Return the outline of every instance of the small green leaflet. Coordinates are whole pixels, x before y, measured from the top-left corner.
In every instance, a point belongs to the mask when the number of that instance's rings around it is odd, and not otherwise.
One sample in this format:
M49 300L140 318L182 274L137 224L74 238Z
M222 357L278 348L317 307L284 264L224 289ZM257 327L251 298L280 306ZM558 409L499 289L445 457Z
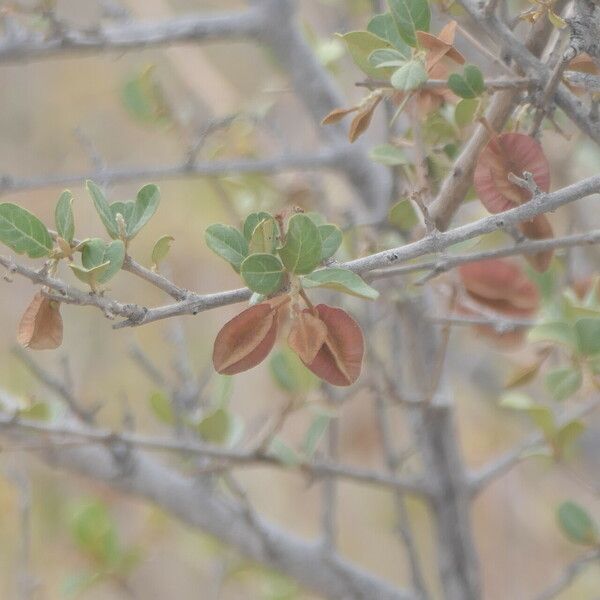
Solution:
M280 437L277 436L273 438L268 449L268 454L286 466L294 466L301 463L301 459L298 455L295 450L285 444Z
M340 228L335 225L328 224L318 226L318 230L321 237L322 251L321 256L321 260L327 260L333 256L339 248L343 239L343 234Z
M256 253L248 256L241 264L241 275L245 283L253 292L266 295L270 294L276 291L280 288L283 281L284 268L280 260L275 255L264 253Z
M153 184L149 184L142 187L138 192L131 216L126 220L127 230L127 239L133 239L155 213L158 207L160 200L160 193L158 187Z
M299 274L307 274L314 270L321 261L322 251L322 245L321 238L318 227L315 224L308 216L301 214L296 214L289 220L285 244L283 247L278 250L284 265L290 273Z
M106 262L90 269L88 269L79 266L73 263L69 263L69 266L78 279L84 283L88 284L94 291L100 279L103 276L110 266L110 262L106 260Z
M207 245L211 250L231 264L234 269L239 273L241 264L248 254L248 244L244 236L236 229L230 226L221 224L215 224L208 227L205 233L205 238Z
M171 245L175 238L169 235L165 235L158 239L155 243L151 254L152 268L155 271L157 271L160 263L166 258L170 249Z
M66 189L60 196L55 209L55 222L58 235L70 244L73 240L75 230L74 217L72 209L73 196L71 192Z
M52 239L45 225L34 215L22 207L9 203L0 204L0 241L19 254L25 254L31 258L38 258L49 255L53 247Z
M411 49L402 39L393 16L389 12L383 14L375 15L370 21L367 27L368 31L387 41L408 60L411 55Z
M553 399L556 401L564 401L578 391L582 384L582 375L580 370L572 367L560 367L549 372L545 378L545 385Z
M165 393L161 391L156 391L150 396L149 401L150 406L156 417L161 421L167 424L175 424L175 417L171 403Z
M582 354L588 356L600 353L600 318L580 318L575 323L575 330L577 341L577 347Z
M232 422L231 416L228 411L223 408L218 408L202 418L202 420L195 426L198 433L204 441L215 444L221 444L227 441L231 432Z
M403 199L392 206L388 215L388 220L392 225L400 230L406 231L412 229L419 221L417 214L411 202L407 199Z
M464 69L463 75L455 73L451 74L448 79L448 88L458 96L464 99L473 99L481 95L485 90L485 85L482 73L475 65L467 65Z
M170 118L170 109L165 97L162 89L154 76L154 65L150 65L141 72L128 80L123 86L121 94L122 100L125 107L132 116L142 122L150 124L160 124L169 122Z
M557 519L558 523L566 537L575 543L586 545L595 545L598 541L598 534L596 525L585 509L571 500L561 503L557 511Z
M313 418L305 436L302 447L303 452L307 458L312 458L316 451L320 442L327 430L332 416L323 412L318 412Z
M93 181L89 180L86 183L86 187L89 194L92 199L97 212L105 227L110 236L114 239L119 239L119 228L114 215L104 195L98 186Z
M407 164L407 158L402 150L390 144L383 144L373 148L369 154L370 158L376 162L389 166L395 166Z
M272 253L275 251L277 236L277 225L274 218L268 217L257 224L249 241L249 253Z
M274 352L269 362L270 371L277 385L285 391L292 394L299 393L306 393L317 385L318 380L314 374L308 370L295 353L288 346Z
M428 32L429 30L431 16L430 9L427 0L388 0L388 4L396 24L401 37L409 46L416 47L417 43L416 32L421 31Z
M258 212L250 213L245 220L244 224L243 229L244 236L249 243L255 230L255 229L258 224L264 220L272 217L269 213L262 211Z
M123 240L115 240L110 243L106 243L103 239L95 238L85 242L82 248L82 254L81 258L83 267L89 271L109 261L109 267L103 271L101 275L97 275L96 282L102 284L108 282L122 267L125 256L125 246Z
M480 100L473 98L471 99L463 98L456 105L454 113L454 118L458 127L462 128L473 123L476 114L480 105Z
M563 344L570 346L575 347L576 343L576 337L574 329L569 323L561 321L549 322L537 324L528 331L528 341L533 342L548 341Z
M405 91L411 91L417 89L429 79L423 63L419 60L412 60L402 66L393 73L390 80L391 83L394 88Z
M377 299L379 296L379 292L364 282L360 276L349 270L335 267L316 271L302 278L302 284L304 288L310 288L321 287L333 289L347 294L367 299Z

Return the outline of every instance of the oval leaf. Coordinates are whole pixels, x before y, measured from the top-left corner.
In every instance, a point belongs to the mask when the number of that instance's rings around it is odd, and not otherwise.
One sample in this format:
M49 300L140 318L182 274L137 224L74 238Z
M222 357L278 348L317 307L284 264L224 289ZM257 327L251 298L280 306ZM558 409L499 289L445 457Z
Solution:
M429 5L427 0L387 0L402 39L409 45L415 47L417 43L416 31L429 31L431 15Z
M288 336L288 344L301 359L306 364L313 361L323 345L327 336L327 327L324 322L312 314L308 309L296 315Z
M89 271L108 262L109 264L107 268L102 270L100 274L96 273L96 283L102 284L108 282L113 276L117 274L122 267L125 256L125 246L123 240L115 240L110 243L105 243L102 239L95 238L86 242L82 248L82 266Z
M132 213L127 220L123 214L125 219L127 228L127 239L133 239L137 234L147 223L155 213L158 207L160 200L160 193L158 187L153 184L148 184L141 188L138 193L134 205Z
M343 239L343 234L340 228L335 225L328 224L318 226L322 246L321 259L323 261L327 260L333 256L339 248Z
M274 218L269 217L259 222L255 228L249 242L249 253L264 253L271 254L275 251L278 232L277 225Z
M31 258L38 258L49 255L53 247L52 239L45 225L35 216L24 208L11 203L2 203L0 207L0 241L19 254L25 254Z
M423 64L420 60L412 60L401 67L394 72L391 77L390 82L394 88L405 91L410 91L418 88L427 81L428 77L427 73Z
M60 305L55 301L45 297L42 293L38 291L19 322L17 339L20 344L27 348L38 350L54 349L59 347L62 343L63 337L63 322L60 313Z
M207 245L211 250L231 264L232 267L239 273L241 264L248 254L248 244L244 236L236 229L230 226L221 224L215 224L208 227L205 233L205 238Z
M321 238L318 227L315 224L308 216L301 214L296 214L289 220L284 247L279 249L280 257L288 271L295 274L307 274L314 270L321 261L322 251L322 245Z
M241 276L248 287L254 292L259 294L268 295L276 291L281 287L283 280L284 269L280 260L272 254L258 253L249 256L241 263Z
M72 209L73 196L71 192L66 189L60 196L55 209L55 222L58 235L70 244L73 240L75 230L74 217Z
M302 278L302 283L303 287L308 288L321 287L333 289L351 295L368 299L377 299L379 296L379 292L370 286L357 274L347 269L334 267L316 271Z
M576 543L586 545L593 545L597 543L598 539L598 535L596 525L584 508L572 501L566 501L561 504L557 511L557 520L563 532L567 538Z
M92 199L97 212L107 231L113 239L117 239L119 236L119 228L114 215L104 195L98 186L93 181L89 180L86 183L86 187L89 194Z

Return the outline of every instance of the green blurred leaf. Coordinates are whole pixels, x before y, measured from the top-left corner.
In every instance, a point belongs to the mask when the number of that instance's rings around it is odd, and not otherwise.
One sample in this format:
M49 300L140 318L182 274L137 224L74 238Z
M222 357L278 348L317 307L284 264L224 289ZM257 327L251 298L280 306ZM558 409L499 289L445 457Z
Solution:
M19 410L18 413L19 417L21 418L33 420L46 421L50 420L52 415L50 406L46 403L42 402L34 402L31 406Z
M320 233L318 228L310 218L303 214L296 214L290 218L288 225L284 246L278 250L283 263L289 272L300 275L309 273L315 269L321 261L322 251L322 245Z
M429 79L423 63L421 60L416 59L408 62L396 70L392 75L390 79L390 82L394 88L404 91L411 91L417 89Z
M226 442L229 436L231 428L231 417L228 411L223 408L217 408L216 410L203 417L201 421L197 424L196 429L198 433L204 441L215 444L221 444Z
M156 417L162 422L171 425L175 423L175 415L170 400L164 392L160 391L153 392L149 399L150 407Z
M302 278L302 286L305 288L311 288L320 287L333 289L340 292L367 299L377 299L379 296L379 292L370 286L357 274L347 269L333 267L316 271Z
M411 58L411 49L401 37L394 18L390 12L382 14L376 15L368 22L367 30L382 39L390 43L393 48L400 52L405 59Z
M242 262L248 254L248 244L244 236L236 229L230 226L221 224L215 224L208 227L205 233L206 244L211 250L231 264L234 269L239 273Z
M577 342L577 346L580 352L586 356L593 355L600 353L600 318L583 318L575 321L575 330Z
M407 199L403 199L392 206L389 212L388 219L391 224L398 229L406 231L412 229L419 221L417 214L411 202Z
M302 447L303 452L307 458L312 458L322 438L329 426L331 419L331 415L321 412L315 414L308 429L305 435Z
M275 437L272 441L269 447L268 454L286 466L294 466L301 463L301 459L295 451L284 443L279 437Z
M332 257L338 251L343 239L343 234L340 228L332 224L318 225L318 229L321 239L322 250L321 255L321 260L324 261Z
M93 181L89 180L86 183L86 187L89 194L92 199L97 212L109 235L114 239L119 239L119 228L114 215L104 195L98 186Z
M476 113L479 108L480 102L478 99L463 98L456 105L454 113L454 118L458 127L462 128L473 123Z
M162 124L170 121L170 110L161 87L154 77L154 65L151 65L126 81L122 88L121 93L122 102L129 113L136 119L141 122L149 124Z
M45 225L34 215L22 207L9 203L2 203L0 207L0 241L19 254L25 254L31 258L38 258L49 255L53 247L53 241Z
M552 397L556 401L564 401L578 391L582 384L582 375L580 370L572 367L559 367L549 372L545 378L545 385Z
M566 424L559 429L553 437L553 443L556 449L560 454L560 456L564 456L575 442L585 430L585 424L579 420L574 420Z
M276 291L281 287L283 280L284 269L280 259L271 254L259 253L252 254L245 258L241 265L241 275L245 283L253 292L261 294L268 295Z
M528 333L528 341L533 342L548 341L563 344L574 347L576 343L575 333L573 329L568 323L559 321L538 324L531 328Z
M81 252L82 265L88 272L108 262L109 266L100 273L96 275L96 282L102 284L106 283L115 275L119 272L122 267L125 256L125 246L122 240L114 240L109 244L98 238L94 238L87 241L83 244Z
M388 144L383 144L373 148L369 154L370 158L376 162L389 166L395 166L408 164L408 161L403 151L395 146Z
M152 267L153 270L158 270L159 264L165 259L169 252L172 242L176 239L172 236L168 235L164 235L156 241L153 247L151 255Z
M572 501L565 501L559 507L557 511L557 517L558 523L563 532L568 539L575 543L590 546L598 543L598 537L596 525L585 509L579 505Z
M414 47L418 45L416 35L416 31L429 31L431 15L429 5L427 0L388 0L388 4L399 31L401 37L407 44Z
M273 353L269 362L270 371L277 385L285 391L290 393L305 394L317 385L318 380L304 365L295 353L287 347L278 350Z
M70 244L73 240L75 229L73 210L72 211L73 196L71 192L65 189L62 193L57 202L55 210L55 222L58 235Z

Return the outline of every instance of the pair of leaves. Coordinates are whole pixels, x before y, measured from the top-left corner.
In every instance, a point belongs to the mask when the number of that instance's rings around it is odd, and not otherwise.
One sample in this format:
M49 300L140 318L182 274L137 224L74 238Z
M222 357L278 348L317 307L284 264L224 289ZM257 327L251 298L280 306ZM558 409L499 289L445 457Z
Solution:
M63 336L63 323L60 311L60 304L44 296L41 292L37 292L21 319L18 329L17 341L24 347L34 350L56 349L62 344Z
M127 241L132 240L154 215L159 205L160 195L158 187L153 184L146 185L139 190L135 201L108 203L100 188L93 181L87 181L86 186L98 213L107 231L112 238ZM121 215L122 221L120 224L118 215Z
M125 256L125 243L121 240L114 240L108 243L99 238L92 238L84 242L81 246L81 253L82 267L70 262L69 265L76 277L88 285L95 291L98 284L104 284L117 274L122 267Z
M483 76L480 70L475 65L466 65L462 75L455 73L451 74L448 79L448 85L449 89L462 99L472 99L476 98L485 92L485 85Z

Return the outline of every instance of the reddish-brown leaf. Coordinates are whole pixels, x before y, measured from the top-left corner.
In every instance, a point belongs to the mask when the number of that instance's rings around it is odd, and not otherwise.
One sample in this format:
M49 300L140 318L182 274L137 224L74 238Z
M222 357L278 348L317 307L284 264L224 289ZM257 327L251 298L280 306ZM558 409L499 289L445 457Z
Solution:
M550 186L550 171L548 162L541 147L538 142L528 135L517 133L503 133L491 139L478 157L474 175L474 185L481 201L490 213L502 212L530 200L530 193L509 181L508 176L510 172L519 177L526 171L531 172L536 183L542 191L547 192Z
M41 292L37 292L26 310L19 324L17 339L20 344L27 348L38 350L54 349L59 347L62 343L63 337L63 322L60 313L60 304L47 298Z
M364 133L369 126L373 116L375 109L381 100L381 95L374 95L365 105L360 108L358 113L354 118L351 124L348 137L350 142L353 142Z
M465 59L459 51L453 46L454 32L457 23L453 21L446 26L440 33L439 37L423 31L417 31L416 36L419 42L419 45L427 50L426 65L426 69L428 72L445 57L446 57L459 64L465 64Z
M309 310L305 310L297 315L293 323L288 336L288 345L296 352L303 362L307 364L312 362L323 345L327 337L327 327L323 321L312 314Z
M342 120L346 116L351 113L359 110L358 106L348 108L337 108L333 110L321 120L321 125L327 125L336 123Z
M361 372L364 349L364 341L361 329L357 322L342 309L331 307L322 303L315 307L318 317L327 325L327 338L315 358L307 367L319 377L333 385L342 386L349 386L357 380Z
M554 233L551 225L546 215L542 214L529 221L520 223L520 229L527 238L536 240L549 239L554 238ZM534 255L528 254L523 255L533 268L539 272L545 272L548 268L551 262L554 252L553 250L548 250Z
M579 72L586 73L594 75L600 75L600 68L598 65L590 55L586 53L581 53L573 59L570 62L566 70Z
M490 259L482 261L464 264L459 267L459 272L465 288L471 297L473 299L487 308L502 314L525 317L534 314L539 308L539 294L537 288L526 276L518 264L508 259Z
M249 369L257 365L264 360L271 350L276 340L277 334L280 308L289 298L285 296L276 299L260 303L245 310L226 323L216 337L213 352L213 364L216 371L222 374L232 375Z

